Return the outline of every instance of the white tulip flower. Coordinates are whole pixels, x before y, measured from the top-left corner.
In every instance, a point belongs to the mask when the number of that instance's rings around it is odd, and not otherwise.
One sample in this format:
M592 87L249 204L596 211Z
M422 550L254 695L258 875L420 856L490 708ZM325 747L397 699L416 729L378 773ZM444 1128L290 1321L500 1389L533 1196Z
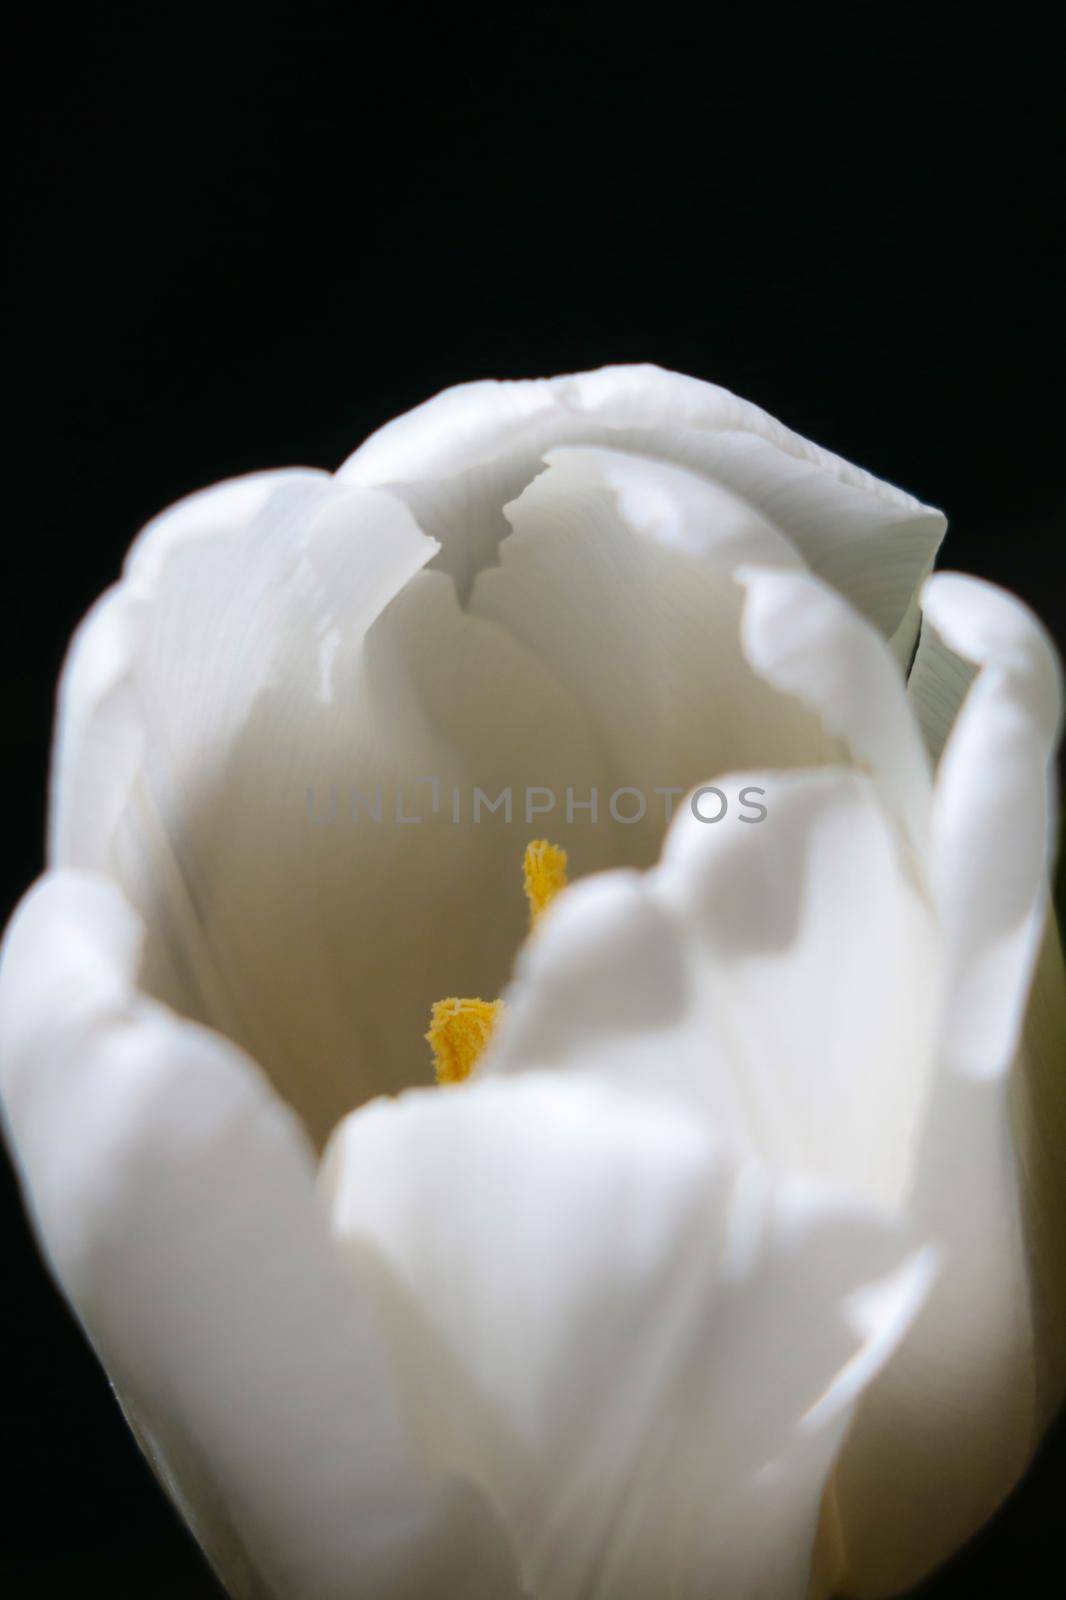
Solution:
M1054 651L1026 608L986 582L928 573L945 525L940 514L808 442L722 389L652 368L622 367L548 381L470 384L448 391L372 436L338 471L264 472L191 496L151 524L75 637L61 681L46 869L8 928L0 977L0 1072L6 1128L41 1244L155 1470L231 1593L280 1600L689 1600L895 1594L922 1578L985 1520L1023 1472L1066 1379L1066 1001L1048 885L1060 688ZM518 872L527 840L545 835L561 846L526 858L537 925L528 935ZM424 1035L434 1002L434 1041L457 1052L435 1087Z

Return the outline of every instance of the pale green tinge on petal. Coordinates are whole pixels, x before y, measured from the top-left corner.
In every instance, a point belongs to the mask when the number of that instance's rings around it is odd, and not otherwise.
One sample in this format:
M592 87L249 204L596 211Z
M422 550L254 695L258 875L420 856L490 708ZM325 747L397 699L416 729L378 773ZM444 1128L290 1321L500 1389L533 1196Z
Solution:
M508 1549L483 1501L455 1476L431 1477L416 1458L403 1426L390 1360L364 1291L337 1259L316 1198L314 1156L303 1131L250 1060L218 1036L182 1021L138 993L134 981L143 929L114 886L93 874L50 873L29 893L6 935L0 969L0 1079L4 1124L44 1253L108 1373L153 1466L237 1600L351 1600L413 1600L432 1592L516 1600Z
M950 649L927 617L923 617L917 650L908 679L908 695L932 763L938 762L959 710L976 675L976 667Z
M928 1286L933 1263L887 1221L839 1188L768 1179L758 1168L734 1162L699 1122L659 1099L622 1092L609 1082L531 1073L375 1102L345 1119L327 1150L323 1175L336 1234L362 1279L372 1284L408 1394L410 1421L431 1464L452 1463L482 1488L511 1532L527 1590L541 1600L742 1600L801 1600L806 1591L822 1484L857 1398L899 1339Z
M892 654L905 678L909 675L916 656L919 643L921 620L921 584L931 571L935 560L935 552L920 582L916 586L909 605L896 629L888 637L887 642Z

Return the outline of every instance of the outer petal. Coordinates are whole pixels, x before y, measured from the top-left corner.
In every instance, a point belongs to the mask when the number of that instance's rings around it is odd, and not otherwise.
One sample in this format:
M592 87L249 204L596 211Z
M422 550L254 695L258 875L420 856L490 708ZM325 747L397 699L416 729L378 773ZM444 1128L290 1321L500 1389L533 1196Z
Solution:
M423 526L443 543L439 563L455 575L462 594L467 594L477 571L494 562L496 549L507 531L501 511L537 472L544 452L561 444L606 444L687 466L742 497L792 541L813 568L891 636L900 627L944 531L940 514L786 429L758 408L718 387L651 366L619 366L569 377L518 383L474 383L450 389L374 434L341 468L341 476L366 485L389 486L411 505Z
M853 1586L862 1594L889 1594L915 1581L980 1525L1017 1480L1036 1439L1041 1351L1034 1350L1023 1204L1011 1130L1011 1076L1046 905L1059 690L1056 660L1038 624L1018 601L978 581L945 574L926 585L925 612L951 650L982 667L953 729L938 772L932 827L932 873L946 956L945 990L940 1028L941 1065L925 1121L910 1204L920 1228L943 1249L944 1273L907 1341L868 1397L846 1450L836 1484ZM1038 1251L1036 1288L1062 1280ZM1032 1201L1044 1244L1050 1192ZM1045 1158L1032 1168L1044 1180L1049 1168ZM1038 1326L1052 1321L1038 1303ZM1055 1070L1041 1054L1042 1071Z
M804 1596L822 1482L858 1394L896 1341L926 1287L930 1263L844 1195L793 1182L776 1186L727 1160L696 1122L664 1105L598 1085L535 1074L372 1104L346 1120L330 1145L325 1168L336 1230L360 1270L377 1276L379 1300L414 1398L414 1419L432 1459L455 1461L493 1497L513 1531L527 1586L540 1600L704 1600L704 1596Z
M158 519L133 547L122 583L90 615L74 642L62 681L53 791L52 857L59 864L108 871L142 914L148 931L142 982L152 995L234 1040L257 1060L321 1142L338 1118L360 1100L429 1075L423 1020L434 998L473 985L490 994L502 984L526 919L513 874L521 849L521 787L564 781L583 794L598 781L594 742L574 700L496 624L462 613L446 576L420 570L436 548L396 499L312 473L290 472L240 480L190 498ZM520 797L513 829L496 815L471 828L472 790L480 785L491 799L510 784ZM608 830L586 830L585 870L604 865ZM462 790L463 827L452 824L452 786Z
M1066 1392L1066 1124L1066 977L1061 939L1052 908L1048 909L1045 935L1034 977L1017 1069L1012 1078L1012 1106L1015 1147L1022 1177L1031 1275L1037 1367L1037 1419L1041 1427L1049 1420Z
M261 685L264 663L250 654L248 630L237 639L224 622L235 589L261 606L278 576L277 544L287 541L294 523L330 494L328 476L316 471L281 471L250 475L188 497L149 524L134 543L126 560L124 579L97 602L74 635L60 684L51 778L49 856L52 864L104 871L110 863L116 828L127 803L145 747L145 721L167 710L177 723L170 733L186 783L191 752L182 736L190 722L200 728L203 740L194 754L202 765L210 759L209 733L231 714L235 694L246 712ZM155 589L164 572L175 590L166 614L153 606ZM200 567L202 582L196 584L196 553L215 546L219 553L212 568ZM167 674L175 687L169 702L160 674ZM144 669L138 679L133 666L142 655Z
M423 1475L407 1447L385 1349L357 1284L338 1267L315 1201L312 1153L294 1118L276 1100L251 1062L223 1041L144 1000L132 985L141 940L138 922L113 886L94 876L56 873L31 890L7 935L0 981L0 1053L5 1121L43 1247L118 1391L142 1444L232 1593L280 1600L340 1600L349 1596L512 1595L505 1549L472 1490Z
M937 777L932 861L950 963L945 1013L945 1047L953 1064L980 1078L1002 1074L1013 1060L1044 916L1057 813L1054 759L1061 708L1060 672L1050 643L1031 613L1015 599L980 581L943 573L928 582L923 600L926 613L954 652L984 667L954 728Z

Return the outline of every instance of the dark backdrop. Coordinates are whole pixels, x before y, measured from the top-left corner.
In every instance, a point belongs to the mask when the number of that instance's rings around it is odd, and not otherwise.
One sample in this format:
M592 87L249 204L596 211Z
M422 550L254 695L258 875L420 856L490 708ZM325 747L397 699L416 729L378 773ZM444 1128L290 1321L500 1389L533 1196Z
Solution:
M1063 460L1057 403L1061 337L1060 40L1036 9L1017 4L982 29L973 8L851 7L838 18L795 6L787 18L720 5L688 23L679 8L497 7L494 19L397 3L388 12L305 4L264 5L240 24L225 8L85 6L72 23L43 12L18 42L11 81L23 94L12 165L12 325L6 383L16 416L4 558L4 909L39 870L47 744L55 676L71 626L115 573L137 526L175 497L226 475L292 462L334 466L370 429L441 387L466 377L551 374L619 360L652 360L726 384L815 439L949 511L947 562L1005 582L1036 606L1063 640ZM0 1423L12 1481L4 1496L0 1570L21 1594L212 1595L213 1585L140 1460L94 1362L41 1269L8 1179L0 1283ZM1037 1591L1066 1560L1052 1523L1066 1486L1062 1433L996 1523L927 1590L930 1597Z

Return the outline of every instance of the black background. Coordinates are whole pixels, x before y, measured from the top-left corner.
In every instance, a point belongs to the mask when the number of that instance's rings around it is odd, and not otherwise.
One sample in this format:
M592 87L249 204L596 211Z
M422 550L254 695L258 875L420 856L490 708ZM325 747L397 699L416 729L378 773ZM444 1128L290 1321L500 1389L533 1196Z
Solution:
M443 386L469 377L541 375L626 360L653 360L733 387L807 435L948 510L947 563L1005 582L1038 608L1062 642L1064 493L1058 373L1061 351L1060 38L1034 7L1013 6L982 29L973 8L854 7L842 13L705 8L688 23L678 8L498 7L493 15L262 4L246 21L223 8L86 7L62 24L46 10L18 41L10 76L21 100L12 164L12 323L6 386L15 411L4 559L4 908L38 872L54 679L71 626L115 573L137 526L174 497L229 474L289 463L335 466L369 430ZM5 1179L0 1304L0 1421L12 1480L4 1495L0 1571L21 1595L212 1595L216 1589L135 1451L100 1373L39 1265L11 1181ZM1002 1516L923 1593L940 1597L1043 1590L1066 1568L1061 1525L1066 1453L1061 1431Z

